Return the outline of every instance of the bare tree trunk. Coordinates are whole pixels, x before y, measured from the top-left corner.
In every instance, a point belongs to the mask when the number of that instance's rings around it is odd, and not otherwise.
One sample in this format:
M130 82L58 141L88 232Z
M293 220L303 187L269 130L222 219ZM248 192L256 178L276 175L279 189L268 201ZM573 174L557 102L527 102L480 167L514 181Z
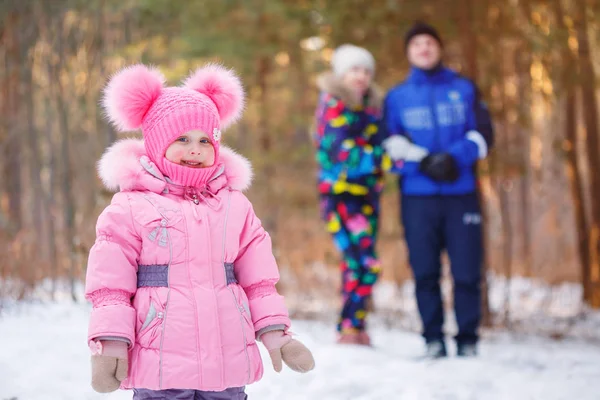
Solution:
M477 52L478 48L477 43L477 36L474 31L473 26L474 20L472 14L474 4L474 0L461 0L459 6L455 8L457 15L458 25L462 46L463 53L466 63L467 76L477 83L478 77Z
M75 236L75 203L71 187L73 183L73 175L71 163L70 144L70 136L67 109L65 102L65 94L61 79L61 71L62 65L60 61L59 64L51 68L51 81L54 86L53 90L58 117L58 123L60 134L60 139L59 158L62 163L61 173L59 177L60 181L60 187L64 197L63 206L63 215L65 222L65 234L67 244L69 277L72 300L76 301L75 283L78 278L76 266L76 247L74 242ZM62 29L57 29L57 52L62 59L65 53L64 41Z
M45 127L44 134L39 136L39 142L47 149L48 159L44 161L47 165L49 175L46 185L42 185L43 193L43 200L46 206L47 227L45 231L46 241L49 247L49 251L48 262L50 266L51 290L51 297L54 301L56 297L58 276L59 276L58 266L59 264L57 246L57 236L55 220L58 214L56 201L54 191L56 188L56 170L57 172L56 159L57 147L53 140L54 125L53 104L56 97L54 90L54 85L50 84L47 90L47 96L44 100L44 111ZM39 23L40 37L46 41L49 46L43 56L50 60L54 48L53 33L50 28L52 25L54 16L52 14L48 3L44 3L41 7L35 10L40 14L37 19ZM53 65L49 62L46 65L47 77L51 83L55 74Z
M576 103L576 97L574 87L569 87L566 94L565 105L566 120L565 122L566 146L565 144L567 160L566 163L567 175L571 184L571 195L573 203L576 230L576 240L579 260L581 267L583 282L590 282L585 278L590 276L590 257L589 250L590 246L587 231L584 201L584 195L583 184L577 162L579 156L577 148ZM584 285L588 287L584 292L588 299L590 289L589 285Z
M530 159L531 143L528 129L532 129L530 115L531 104L529 94L531 90L531 80L530 75L531 61L531 49L527 46L520 46L516 53L520 56L515 57L515 71L517 75L517 95L520 102L519 106L527 111L524 118L518 123L517 134L515 138L516 146L516 150L519 154L519 199L521 215L518 229L522 234L522 261L524 266L523 271L524 275L528 277L533 276L533 263L531 239L531 229L532 225L531 214L531 176Z
M76 247L74 242L75 236L75 204L71 187L73 180L73 176L71 164L69 130L67 112L64 100L64 94L60 82L57 82L58 89L57 100L57 105L59 117L59 125L61 133L60 157L62 164L61 188L64 195L63 213L65 221L69 267L69 278L70 282L72 299L76 302L75 286L75 282L78 278L76 268Z
M473 29L471 14L473 5L471 0L461 0L460 6L456 8L462 47L466 65L467 74L476 84L478 76L477 49L477 39ZM489 289L487 280L489 268L486 255L487 253L488 223L489 219L487 213L485 205L485 200L480 185L477 185L477 194L481 207L483 234L484 256L482 260L482 278L481 285L482 307L482 325L488 327L492 325L492 317L489 302Z
M529 277L533 276L533 257L531 241L531 229L532 225L531 210L531 186L532 181L531 176L531 136L530 132L522 132L520 136L518 144L520 148L521 154L522 175L520 179L519 191L521 208L520 230L523 236L522 253L524 267L523 271L524 275ZM531 45L523 45L519 53L522 56L516 57L517 64L516 69L518 76L518 96L521 101L521 106L527 110L527 114L525 126L529 129L533 129L530 116L531 110L531 74L532 52ZM519 3L523 16L523 23L531 27L531 5L528 0L521 0ZM527 30L524 30L523 35L528 35Z
M260 134L259 144L260 142L260 154L266 156L272 153L272 143L268 125L269 110L268 112L268 88L267 79L271 69L271 61L267 56L261 56L258 61L257 82L260 92L260 97L259 101L260 107L259 114L258 131ZM277 206L273 200L274 196L272 185L273 179L275 175L273 164L263 159L261 171L262 175L261 180L264 186L262 188L264 204L269 205L268 210L262 218L265 229L272 234L274 234L276 227Z
M26 140L27 146L29 177L31 188L31 199L29 212L32 216L33 227L27 231L28 249L32 249L35 242L42 251L35 254L29 254L26 261L28 271L26 272L29 284L32 289L35 281L36 271L46 266L46 262L48 255L48 247L41 236L44 229L44 219L43 196L41 184L41 158L35 123L35 110L34 95L36 91L33 85L33 56L29 55L29 51L33 46L37 37L37 26L31 23L33 16L30 9L22 15L19 32L21 39L21 57L23 61L21 69L21 97L24 102L24 113L20 115L27 121L22 137Z
M50 276L52 280L51 295L53 300L55 298L57 289L58 271L58 259L56 235L55 218L57 214L57 207L54 192L56 185L56 155L57 150L52 138L52 130L48 129L45 133L44 138L45 145L49 150L49 163L48 161L49 176L47 188L44 192L44 197L48 212L47 228L46 233L50 251L49 259L50 267ZM52 122L53 117L49 103L54 96L50 93L45 112L47 124L46 127L52 127Z
M525 131L521 130L521 134L524 136L521 141L522 164L523 170L519 182L519 199L521 215L519 223L519 229L522 233L522 261L524 266L523 271L524 276L529 277L533 277L533 260L531 240L531 232L532 222L530 209L531 203L530 195L531 183L529 166L530 146L530 138Z
M7 90L8 84L8 77L5 69L7 57L5 43L5 31L0 27L0 143L3 143L7 135L8 99L8 94ZM0 239L6 240L9 227L9 217L5 212L4 208L0 203ZM3 286L9 273L9 267L5 261L0 264L0 299L7 297ZM4 182L0 179L0 196L5 197L7 190ZM4 176L5 165L0 161L0 176ZM6 252L7 245L0 242L0 249ZM0 307L2 307L2 300L0 300Z
M506 282L504 300L504 323L510 327L510 291L513 274L512 266L513 262L513 255L512 246L513 232L511 218L511 211L509 201L509 195L507 187L510 177L507 173L507 169L503 162L501 157L496 157L496 170L498 173L497 182L500 204L500 211L502 231L502 256L504 271ZM506 97L504 93L504 86L502 83L501 97L502 105L502 128L496 140L497 154L501 154L505 156L510 155L510 138L512 135L513 126L508 120L506 112L508 106Z
M22 199L22 189L19 163L22 150L21 138L14 117L18 113L19 93L19 65L20 65L18 44L16 34L18 27L18 16L13 12L6 19L5 35L6 57L5 61L6 79L7 86L6 90L7 96L7 112L6 119L7 131L6 144L4 148L4 179L6 183L6 188L8 196L8 207L11 231L15 233L20 231L22 226L22 211L21 207Z
M290 145L295 146L299 146L307 144L310 145L311 136L307 126L304 122L310 113L309 103L307 97L308 91L310 87L308 76L304 67L303 56L300 48L296 42L292 42L289 46L290 64L290 68L293 72L294 86L297 98L297 106L294 111L295 119L293 137Z
M6 19L6 69L8 88L7 87L8 99L7 132L4 149L4 178L6 185L8 203L9 229L11 233L11 239L22 242L23 238L22 231L24 223L22 204L23 200L22 171L21 161L23 148L21 130L22 122L16 117L19 113L20 93L20 79L19 72L21 64L18 32L19 28L19 17L18 12L13 10ZM15 247L16 252L12 254L14 258L11 262L11 269L10 274L19 286L15 295L20 300L26 296L27 289L23 283L27 281L23 276L20 266L22 262L23 246Z
M580 81L583 103L583 113L586 130L586 138L588 155L587 159L590 173L591 191L591 219L589 227L589 271L582 271L586 274L583 278L584 292L584 298L593 308L600 308L600 201L600 173L600 145L598 139L598 127L597 104L595 90L595 75L589 47L588 32L586 13L586 5L584 0L576 0L576 15L574 19L578 42Z
M564 37L562 45L562 70L561 77L562 89L565 93L565 119L564 134L566 157L566 173L571 185L571 192L575 221L575 230L578 255L582 273L582 281L584 285L584 297L586 301L590 299L588 280L590 273L590 264L589 241L584 202L584 191L581 176L577 161L580 157L578 150L577 141L576 100L575 81L571 78L576 68L576 61L569 47L568 40L569 36L562 5L560 1L555 1L555 13L558 24L563 31Z
M500 42L494 47L495 59L501 60L498 70L499 74L497 84L499 88L501 106L500 123L501 129L497 129L496 144L496 150L494 159L496 175L495 182L499 198L500 208L500 216L502 231L502 263L506 282L504 298L504 311L503 320L506 325L510 327L510 291L513 272L513 234L511 212L509 201L508 185L511 184L510 167L511 157L511 139L514 135L513 131L514 127L508 118L508 113L513 107L506 93L506 80L509 76L514 65L512 58L516 57L515 50L511 44ZM499 18L499 27L507 20L505 13L501 10Z
M100 0L100 9L97 15L97 22L98 26L96 39L95 43L96 47L96 51L100 51L99 70L99 76L105 76L106 74L105 58L107 50L107 44L105 40L107 26L105 4L105 0ZM105 122L102 117L101 113L97 113L96 118L96 126L98 131L104 133L105 140L103 145L108 146L116 140L116 133L114 129L112 129L111 125Z
M11 28L10 23L6 23L4 28L0 29L0 55L1 53L0 65L1 76L0 85L0 154L4 154L9 136L10 130L9 122L11 102L10 95L10 77L8 71L10 63L9 45L10 33L6 30ZM9 237L12 236L10 215L0 203L0 231L7 233ZM8 182L4 179L0 179L0 195L6 199L8 197L9 187ZM4 159L0 164L0 176L5 177L8 166ZM2 276L7 276L8 271L6 263L2 263Z

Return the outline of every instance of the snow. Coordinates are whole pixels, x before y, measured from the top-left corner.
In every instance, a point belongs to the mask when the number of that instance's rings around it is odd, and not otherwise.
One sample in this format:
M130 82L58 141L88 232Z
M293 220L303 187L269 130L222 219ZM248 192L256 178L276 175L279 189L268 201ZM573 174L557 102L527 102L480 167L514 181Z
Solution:
M496 327L508 328L514 332L564 338L584 339L600 342L600 313L589 310L582 300L582 288L580 284L566 282L556 285L549 285L539 280L517 277L508 280L501 276L489 274L487 279L489 290L489 302ZM420 332L421 326L416 302L414 281L409 280L399 286L389 281L379 281L374 290L374 302L377 312L373 319L379 324L389 327L400 328L413 332ZM302 318L331 320L336 318L339 305L335 291L328 291L329 296L324 296L322 292L315 290L311 292L286 294L286 301L293 315ZM452 282L447 275L442 280L442 290L446 305L445 330L450 335L455 334L457 329L452 306ZM319 272L311 275L315 287L333 287L339 279L336 270L326 274L327 268L315 266L314 270ZM286 280L291 280L291 276L285 276Z
M421 339L416 333L396 328L388 328L376 321L372 333L375 349L335 345L332 323L298 320L293 322L293 331L314 353L317 365L313 372L303 375L285 369L280 375L271 370L268 355L264 351L265 375L261 381L246 388L250 399L374 400L378 399L503 400L528 399L561 400L574 398L579 400L598 399L600 391L600 347L592 341L577 339L552 340L539 336L497 332L487 333L482 340L479 357L475 359L458 359L454 357L434 362L417 361L422 349ZM62 400L103 399L108 400L131 399L131 392L120 391L106 395L95 394L90 386L89 352L85 343L89 305L60 300L55 302L29 303L13 303L5 306L0 317L0 400ZM449 341L451 354L455 350Z

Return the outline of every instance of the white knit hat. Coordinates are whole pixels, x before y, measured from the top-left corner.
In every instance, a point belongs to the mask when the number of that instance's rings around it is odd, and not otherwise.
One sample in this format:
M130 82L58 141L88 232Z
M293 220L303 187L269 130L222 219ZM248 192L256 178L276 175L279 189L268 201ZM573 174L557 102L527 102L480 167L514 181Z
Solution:
M364 48L349 44L345 44L340 46L334 51L331 62L334 73L338 76L344 75L347 71L354 67L362 67L375 72L375 62L374 58L370 52Z

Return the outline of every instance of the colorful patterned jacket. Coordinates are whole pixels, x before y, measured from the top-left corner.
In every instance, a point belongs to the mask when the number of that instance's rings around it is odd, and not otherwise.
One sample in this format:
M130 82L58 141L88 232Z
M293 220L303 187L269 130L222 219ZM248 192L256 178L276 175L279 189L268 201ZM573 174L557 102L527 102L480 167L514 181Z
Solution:
M325 73L318 78L317 83L321 92L316 113L316 125L315 144L317 151L319 193L332 195L347 194L358 196L381 192L383 185L383 171L392 165L384 155L381 143L384 138L380 128L381 109L383 97L380 91L375 86L371 86L362 104L357 102L348 88L344 87L339 79L331 73Z

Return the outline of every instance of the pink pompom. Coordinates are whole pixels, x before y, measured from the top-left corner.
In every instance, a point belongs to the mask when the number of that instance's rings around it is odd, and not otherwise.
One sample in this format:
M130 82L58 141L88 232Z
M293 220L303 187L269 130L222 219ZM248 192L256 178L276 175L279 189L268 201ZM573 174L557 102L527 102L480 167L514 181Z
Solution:
M238 76L231 70L217 64L209 64L196 70L185 80L184 85L209 97L215 104L219 113L222 127L225 128L240 118L243 110L244 102L244 92L242 84Z
M131 66L127 67L117 73L112 77L104 91L103 106L107 114L110 121L114 124L116 128L122 131L140 129L144 117L153 103L159 96L163 87L165 79L158 69L145 66L141 64Z

